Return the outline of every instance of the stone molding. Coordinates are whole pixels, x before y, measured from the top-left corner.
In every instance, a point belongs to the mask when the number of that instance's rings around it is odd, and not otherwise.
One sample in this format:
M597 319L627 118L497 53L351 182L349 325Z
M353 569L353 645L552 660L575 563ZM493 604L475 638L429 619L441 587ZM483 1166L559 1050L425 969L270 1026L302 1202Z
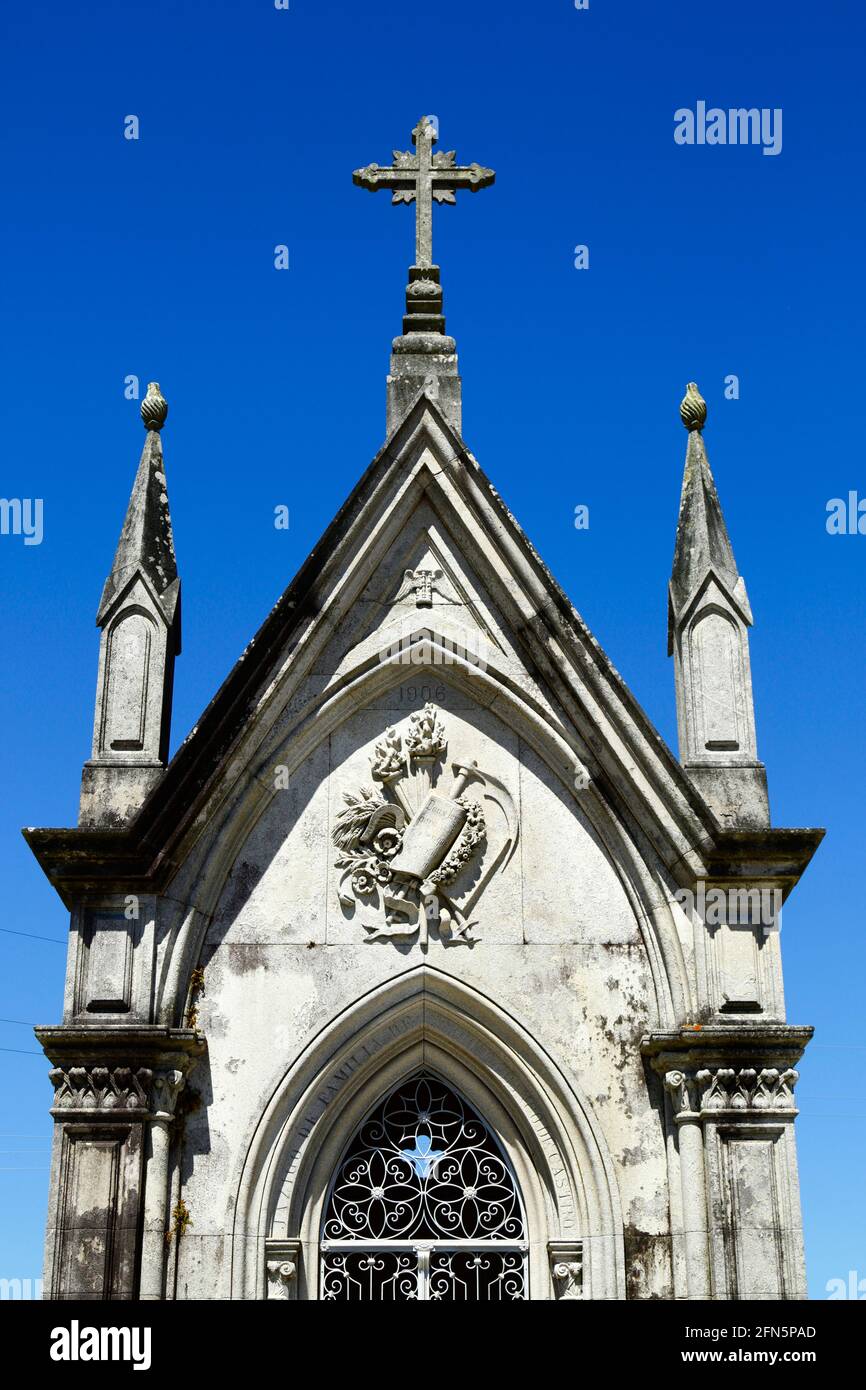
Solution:
M775 1067L756 1068L707 1067L694 1070L673 1069L664 1073L664 1085L670 1095L675 1119L679 1122L689 1119L696 1119L725 1112L725 1117L740 1116L745 1112L795 1112L793 1090L799 1074L793 1067L780 1070Z
M132 1113L139 1117L148 1109L153 1073L147 1068L133 1069L127 1066L90 1065L84 1066L54 1067L49 1073L55 1092L52 1114L61 1115L70 1110L100 1113L100 1119L107 1112L120 1112L128 1119Z
M153 1119L171 1122L174 1116L177 1099L185 1083L184 1072L178 1068L155 1073L149 1068L132 1068L128 1066L90 1065L52 1068L48 1075L56 1091L51 1113L64 1116L68 1111L80 1111L99 1115L100 1120L113 1113L120 1113L126 1118L142 1118L148 1111Z

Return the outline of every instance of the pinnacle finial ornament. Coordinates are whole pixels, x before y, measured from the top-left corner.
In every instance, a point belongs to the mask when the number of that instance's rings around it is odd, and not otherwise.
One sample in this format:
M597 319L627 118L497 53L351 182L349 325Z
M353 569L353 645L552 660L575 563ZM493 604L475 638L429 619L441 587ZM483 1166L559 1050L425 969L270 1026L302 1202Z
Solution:
M161 392L159 382L150 382L140 408L141 417L145 427L149 431L160 431L166 421L168 410L168 405Z
M707 406L695 382L687 383L686 394L680 405L680 416L684 426L689 432L696 430L701 431L706 423L707 413Z

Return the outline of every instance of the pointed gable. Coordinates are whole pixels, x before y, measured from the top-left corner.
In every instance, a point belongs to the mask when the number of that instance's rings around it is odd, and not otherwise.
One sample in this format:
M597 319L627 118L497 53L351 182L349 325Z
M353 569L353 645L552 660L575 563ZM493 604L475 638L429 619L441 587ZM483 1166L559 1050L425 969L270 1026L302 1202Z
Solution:
M630 818L637 814L667 863L688 874L699 845L711 853L716 825L713 815L543 562L459 435L434 402L421 392L264 622L127 830L100 841L98 831L27 831L27 838L50 877L64 894L122 875L150 885L164 881L189 838L202 832L210 799L224 797L226 782L253 770L255 749L272 726L286 733L348 678L352 651L361 662L377 663L390 641L365 649L363 592L401 538L419 505L434 509L453 545L484 581L482 590L465 605L464 630L475 612L488 633L489 680L522 691L543 724L561 740L563 767ZM330 661L332 687L322 688L322 669L310 674L310 660L332 641ZM450 605L437 603L425 613L418 635L444 621Z

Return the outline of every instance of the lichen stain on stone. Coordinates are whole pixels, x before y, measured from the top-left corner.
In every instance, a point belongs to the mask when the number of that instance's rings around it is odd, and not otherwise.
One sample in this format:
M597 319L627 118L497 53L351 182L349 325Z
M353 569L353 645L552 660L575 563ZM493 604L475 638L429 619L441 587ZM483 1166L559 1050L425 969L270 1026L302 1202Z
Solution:
M630 1300L660 1300L669 1299L673 1296L671 1284L670 1237L666 1234L650 1234L628 1224L624 1229L624 1237L626 1276L626 1298ZM664 1271L664 1278L660 1278L661 1272L660 1265Z
M229 967L230 973L236 976L244 976L258 970L267 971L269 967L268 952L266 947L257 943L237 943L228 945Z
M624 1148L621 1153L621 1162L623 1166L633 1166L638 1165L644 1162L647 1156L640 1148Z

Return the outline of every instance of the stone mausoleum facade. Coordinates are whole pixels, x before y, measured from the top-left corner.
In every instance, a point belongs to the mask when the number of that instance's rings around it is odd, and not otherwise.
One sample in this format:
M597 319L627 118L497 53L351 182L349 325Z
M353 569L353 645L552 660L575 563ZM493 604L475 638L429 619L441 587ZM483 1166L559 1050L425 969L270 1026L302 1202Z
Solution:
M84 769L78 827L24 832L72 916L63 1022L36 1030L51 1064L55 1129L46 1253L46 1296L56 1299L440 1300L802 1299L806 1295L794 1131L796 1066L812 1030L786 1021L777 912L819 843L821 831L771 827L765 770L758 757L749 660L751 614L702 442L707 407L692 384L681 407L688 443L668 609L681 756L671 753L522 532L461 436L461 385L431 244L431 205L492 184L493 172L434 151L436 129L425 117L392 166L359 169L355 182L416 204L416 255L387 385L387 440L178 752L168 761L172 685L182 612L161 442L168 406L154 383L142 404L146 440L120 541L97 613L101 639L92 753Z

